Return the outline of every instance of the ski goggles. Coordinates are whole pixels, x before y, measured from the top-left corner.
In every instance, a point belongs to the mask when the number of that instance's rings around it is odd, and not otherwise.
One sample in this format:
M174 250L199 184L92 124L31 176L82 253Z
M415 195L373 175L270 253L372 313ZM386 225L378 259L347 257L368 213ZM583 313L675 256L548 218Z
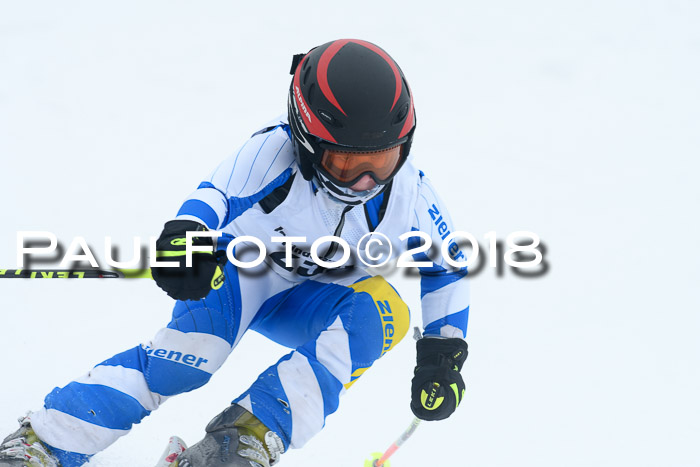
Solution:
M328 175L342 186L349 186L357 182L363 175L368 174L379 184L388 183L393 177L401 164L402 157L402 144L393 147L376 151L345 151L334 149L325 149L321 159L321 166Z

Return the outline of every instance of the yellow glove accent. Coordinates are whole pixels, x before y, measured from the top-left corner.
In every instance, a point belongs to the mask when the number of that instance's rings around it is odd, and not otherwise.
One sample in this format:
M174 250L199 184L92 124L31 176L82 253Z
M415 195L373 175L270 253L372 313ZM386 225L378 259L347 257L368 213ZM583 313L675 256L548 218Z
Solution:
M214 275L212 279L211 284L212 289L217 290L223 285L225 277L223 272L220 266L217 266Z
M434 410L438 408L442 404L444 397L435 398L437 390L440 386L439 384L434 382L432 390L429 396L425 390L421 390L421 403L424 408L428 410Z

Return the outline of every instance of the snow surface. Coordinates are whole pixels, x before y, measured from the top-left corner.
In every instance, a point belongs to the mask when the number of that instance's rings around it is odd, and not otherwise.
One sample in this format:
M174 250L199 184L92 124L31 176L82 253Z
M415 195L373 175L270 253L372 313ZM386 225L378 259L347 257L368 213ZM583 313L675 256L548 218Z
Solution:
M372 2L148 2L0 1L0 266L15 267L17 230L51 230L65 243L82 234L102 258L102 241L108 234L129 253L131 237L155 235L204 176L263 123L285 109L291 55L332 39L352 36L381 44L401 65L415 93L418 121L414 150L417 163L436 184L457 225L480 238L494 230L500 240L516 229L538 232L547 248L548 273L526 280L506 268L500 276L488 266L473 278L468 360L464 370L469 394L457 413L445 422L425 423L392 459L394 467L439 465L480 466L700 466L700 348L698 224L700 5L691 1L610 1ZM173 302L148 280L61 281L1 280L0 369L0 436L15 429L14 417L41 406L43 396L115 353L148 339L168 321ZM303 449L284 454L282 466L359 466L371 452L384 450L410 424L409 388L414 356L414 345L407 338L352 387L323 431ZM251 332L205 388L172 399L119 442L94 458L90 466L152 466L172 433L192 443L202 436L204 425L286 350ZM389 277L412 307L415 324L420 322L417 279L397 273Z

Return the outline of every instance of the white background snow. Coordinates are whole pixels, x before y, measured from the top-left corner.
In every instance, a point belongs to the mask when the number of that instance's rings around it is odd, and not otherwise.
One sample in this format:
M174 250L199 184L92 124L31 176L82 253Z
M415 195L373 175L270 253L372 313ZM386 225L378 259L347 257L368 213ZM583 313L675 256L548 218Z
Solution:
M80 234L103 258L103 240L108 234L129 253L133 236L156 236L199 182L262 124L285 110L291 56L329 40L353 36L378 43L400 63L415 94L418 122L414 148L415 162L435 182L458 227L480 237L493 229L501 240L513 230L534 230L546 244L549 269L545 276L525 280L506 268L501 276L487 266L473 278L468 360L464 370L468 396L456 414L445 422L425 423L392 460L394 467L439 465L544 467L567 466L700 466L700 323L698 231L700 120L700 5L692 1L609 1L369 2L4 1L0 1L0 267L15 268L17 230L52 230L65 245ZM0 438L16 428L15 417L41 406L44 395L112 355L147 339L168 322L173 302L149 280L4 280L0 281ZM284 454L282 466L361 466L371 452L384 450L410 422L409 389L415 347L408 337L351 388L323 431L302 449ZM206 387L173 399L89 464L96 466L151 466L172 433L192 443L201 437L204 425L286 350L251 332ZM411 306L415 325L420 323L418 281L397 273L390 277Z

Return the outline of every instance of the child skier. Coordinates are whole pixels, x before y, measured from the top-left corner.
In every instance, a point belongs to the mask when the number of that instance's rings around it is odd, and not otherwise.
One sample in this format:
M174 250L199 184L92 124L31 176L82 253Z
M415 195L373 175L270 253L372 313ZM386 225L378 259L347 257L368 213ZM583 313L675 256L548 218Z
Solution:
M171 460L173 467L270 466L289 448L299 448L323 428L326 417L338 409L339 398L379 358L397 344L409 329L409 309L393 287L382 276L368 274L369 268L354 260L354 267L327 268L322 265L345 258L346 246L356 248L367 235L382 234L404 249L418 247L423 241L417 236L398 242L405 232L425 232L438 248L453 228L445 208L427 178L407 160L416 126L412 95L401 69L384 50L364 40L335 40L294 58L287 114L255 133L231 158L223 162L183 204L174 220L168 221L157 243L157 259L174 263L175 267L153 267L152 274L159 287L177 300L170 323L148 343L134 347L103 361L83 376L45 396L44 407L22 419L20 429L6 438L0 448L0 466L78 467L117 440L170 397L203 386L228 357L247 330L252 329L293 350L270 367L208 425L203 439ZM424 334L417 344L417 364L412 384L412 411L423 420L440 420L452 415L465 393L460 371L467 355L466 332L469 304L467 268L454 268L441 256L418 253L413 258L424 262L420 269ZM234 239L247 235L261 240L267 250L262 273L251 274L227 261L226 248ZM193 245L212 249L192 254L192 267L186 265L186 232L193 232ZM313 258L308 244L330 234L347 242L327 242ZM453 260L465 260L456 243L450 243L445 250ZM232 251L244 255L243 243ZM212 236L213 230L223 234L216 240Z

